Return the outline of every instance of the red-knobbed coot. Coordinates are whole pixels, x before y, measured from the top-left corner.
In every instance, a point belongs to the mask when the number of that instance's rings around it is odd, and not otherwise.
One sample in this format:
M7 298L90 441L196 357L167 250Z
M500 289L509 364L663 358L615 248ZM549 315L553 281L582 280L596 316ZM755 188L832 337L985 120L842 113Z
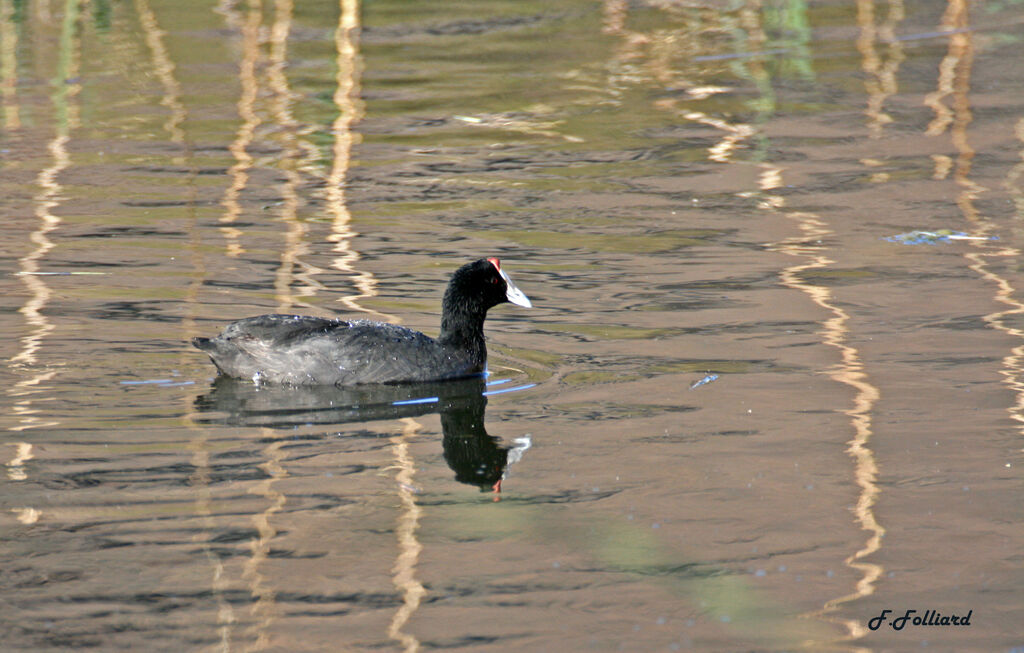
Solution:
M464 265L453 274L443 298L440 336L434 339L414 330L391 324L363 320L351 321L304 316L273 314L244 319L228 325L220 336L213 338L193 338L193 345L206 352L222 374L261 382L297 385L350 385L376 383L418 382L460 378L481 374L487 367L483 325L488 309L507 301L527 308L532 304L502 269L498 258L487 258Z

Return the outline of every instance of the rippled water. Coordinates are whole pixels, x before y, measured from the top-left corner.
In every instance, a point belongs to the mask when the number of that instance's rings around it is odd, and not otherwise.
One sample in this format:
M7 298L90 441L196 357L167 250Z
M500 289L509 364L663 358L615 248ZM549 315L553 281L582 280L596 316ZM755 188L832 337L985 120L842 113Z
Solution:
M1021 261L1024 209L1024 2L959 2L375 2L0 1L0 236L4 426L0 509L0 630L3 650L629 650L1019 650L1024 645L1021 553L1024 320ZM237 318L274 311L378 317L436 334L441 291L452 269L479 256L499 256L535 308L499 307L489 317L490 378L438 386L344 391L284 389L217 380L207 359L186 343ZM968 626L868 627L884 609L972 616Z

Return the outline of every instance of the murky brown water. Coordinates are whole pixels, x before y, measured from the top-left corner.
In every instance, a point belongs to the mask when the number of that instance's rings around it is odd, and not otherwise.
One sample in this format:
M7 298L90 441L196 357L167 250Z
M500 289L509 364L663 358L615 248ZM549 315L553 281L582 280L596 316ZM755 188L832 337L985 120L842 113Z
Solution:
M1024 179L1024 2L516 2L244 2L0 0L2 355L5 421L0 526L0 631L3 650L446 650L493 651L660 650L1024 651L1021 475L1024 426ZM536 308L502 307L490 318L491 387L476 382L368 395L213 384L212 365L186 342L237 318L269 311L374 315L435 333L440 292L452 268L483 255L498 255ZM971 616L968 626L889 626L908 610ZM932 232L906 244L884 239L916 230ZM867 627L886 608L894 611L876 632Z

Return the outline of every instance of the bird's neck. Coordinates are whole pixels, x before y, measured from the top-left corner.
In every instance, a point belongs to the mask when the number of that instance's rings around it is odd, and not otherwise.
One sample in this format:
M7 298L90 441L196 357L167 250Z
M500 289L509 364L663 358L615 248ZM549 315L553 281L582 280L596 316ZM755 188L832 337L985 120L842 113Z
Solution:
M484 340L483 326L486 315L486 309L472 308L464 302L460 302L458 296L453 293L446 293L443 304L441 327L441 331L438 339L443 345L471 353L475 357L479 357L481 361L486 359L486 348Z

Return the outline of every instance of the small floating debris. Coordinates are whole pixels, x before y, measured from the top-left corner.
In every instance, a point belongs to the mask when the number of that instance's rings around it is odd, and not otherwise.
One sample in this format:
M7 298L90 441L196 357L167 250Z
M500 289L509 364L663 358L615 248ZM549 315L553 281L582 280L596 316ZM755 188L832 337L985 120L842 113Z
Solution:
M715 381L719 378L719 374L707 374L701 379L693 383L689 386L692 391L697 388Z
M972 236L964 232L943 229L935 231L916 230L883 238L884 241L908 245L932 244L947 243L960 240L987 241L999 240L999 236Z
M416 486L401 482L398 483L399 488L409 493L414 494L421 494L422 490Z

